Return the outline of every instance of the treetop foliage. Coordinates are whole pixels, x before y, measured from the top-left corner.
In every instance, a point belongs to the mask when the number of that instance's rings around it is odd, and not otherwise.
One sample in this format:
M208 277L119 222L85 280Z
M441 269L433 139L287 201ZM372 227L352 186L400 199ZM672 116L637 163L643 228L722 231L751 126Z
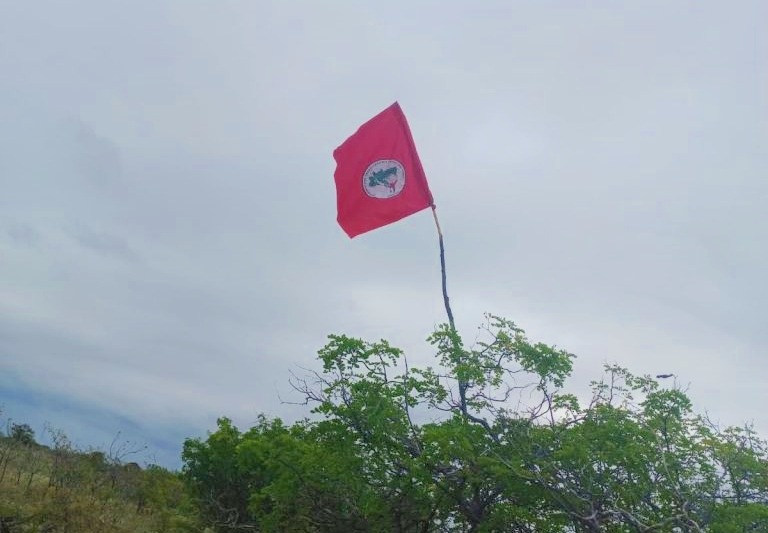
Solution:
M207 439L187 439L183 453L183 472L206 521L219 532L254 531L545 532L727 532L768 531L768 448L750 427L721 429L695 411L683 389L663 386L650 376L636 376L618 365L607 365L601 378L591 383L591 396L584 402L566 388L575 355L554 346L529 341L523 330L509 320L490 315L470 348L450 326L442 325L427 339L436 351L436 366L414 367L402 351L385 341L371 342L335 334L319 352L321 370L292 378L292 385L319 418L290 425L262 416L256 425L243 433L224 417Z

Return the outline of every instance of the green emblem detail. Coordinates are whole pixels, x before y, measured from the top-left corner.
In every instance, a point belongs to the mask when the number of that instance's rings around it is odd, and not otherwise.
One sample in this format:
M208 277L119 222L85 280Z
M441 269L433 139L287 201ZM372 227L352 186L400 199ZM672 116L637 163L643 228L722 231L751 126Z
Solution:
M372 172L369 178L369 187L374 187L380 185L385 185L389 186L390 182L385 179L392 175L397 176L397 167L391 167L381 170Z

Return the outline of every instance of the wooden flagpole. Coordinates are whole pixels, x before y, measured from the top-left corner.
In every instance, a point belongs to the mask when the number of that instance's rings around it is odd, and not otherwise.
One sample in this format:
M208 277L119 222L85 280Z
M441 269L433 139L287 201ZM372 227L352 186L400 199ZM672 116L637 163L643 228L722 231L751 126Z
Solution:
M445 258L445 252L443 236L436 212L436 207L432 204L432 211L438 234L439 239L440 257L442 281L442 291L445 309L447 314L451 331L455 335L457 334L453 314L450 306L450 302L447 291L446 265ZM467 382L459 380L459 385L460 407L462 412L466 417L467 413L466 396Z
M451 329L455 331L455 326L453 314L450 305L447 289L446 270L445 255L443 235L436 212L436 208L433 204L432 211L436 226L439 238L440 256L442 280L442 290L445 307Z

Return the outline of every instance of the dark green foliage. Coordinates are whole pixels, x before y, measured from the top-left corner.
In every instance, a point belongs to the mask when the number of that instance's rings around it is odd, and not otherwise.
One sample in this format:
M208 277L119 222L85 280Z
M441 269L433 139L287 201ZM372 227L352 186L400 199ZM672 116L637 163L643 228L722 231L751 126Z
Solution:
M12 423L10 429L10 438L23 445L31 445L35 443L35 434L31 427L27 424L20 424Z

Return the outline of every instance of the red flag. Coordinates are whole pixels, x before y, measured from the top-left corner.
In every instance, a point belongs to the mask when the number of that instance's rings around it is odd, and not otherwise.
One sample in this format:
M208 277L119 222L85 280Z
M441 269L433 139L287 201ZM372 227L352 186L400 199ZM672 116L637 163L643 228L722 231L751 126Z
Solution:
M350 238L394 222L433 205L433 199L405 117L399 105L395 103L365 123L332 153L337 164L334 175L337 192L338 223Z

